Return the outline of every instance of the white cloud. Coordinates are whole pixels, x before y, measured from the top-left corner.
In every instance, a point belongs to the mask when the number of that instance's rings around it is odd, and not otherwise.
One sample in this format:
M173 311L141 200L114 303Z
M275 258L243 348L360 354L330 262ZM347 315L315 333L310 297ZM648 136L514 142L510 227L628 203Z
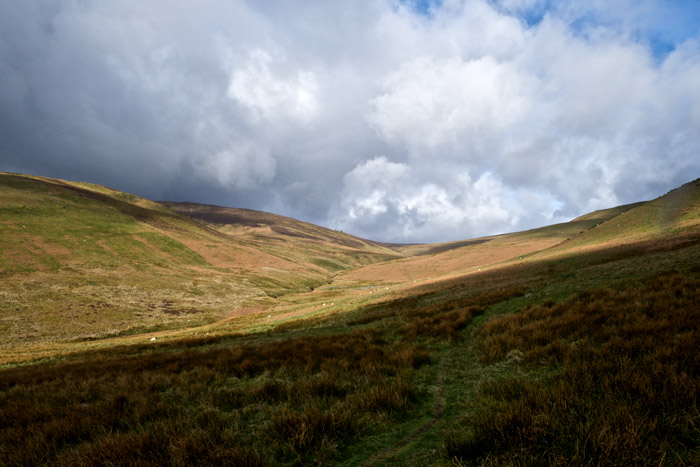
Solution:
M389 203L391 203L397 188L405 183L409 178L409 169L406 164L390 162L386 157L382 156L371 160L360 163L344 177L344 196L347 208L347 217L351 220L359 220L364 217L373 216L387 212Z
M236 69L232 72L227 92L228 96L250 110L256 120L264 119L273 120L280 118L289 118L294 120L307 121L315 116L318 110L316 77L312 71L298 71L290 77L279 77L274 74L271 68L273 60L270 54L263 50L255 50L250 53L245 66Z
M425 56L404 64L384 81L381 93L371 101L367 120L389 143L403 144L410 150L419 152L433 150L445 144L461 146L466 138L472 142L472 148L462 147L467 152L484 145L490 139L499 136L524 118L533 105L529 101L527 77L518 73L512 63L498 63L492 56L465 62L458 58L440 61Z
M360 235L375 232L398 241L428 241L434 238L458 239L463 231L468 230L480 235L488 233L494 226L515 225L517 216L515 212L507 210L502 201L503 185L489 172L473 182L468 173L454 174L433 179L425 177L425 173L406 164L389 161L386 157L381 156L360 163L344 177L342 205L334 227L343 229L352 228L361 230Z

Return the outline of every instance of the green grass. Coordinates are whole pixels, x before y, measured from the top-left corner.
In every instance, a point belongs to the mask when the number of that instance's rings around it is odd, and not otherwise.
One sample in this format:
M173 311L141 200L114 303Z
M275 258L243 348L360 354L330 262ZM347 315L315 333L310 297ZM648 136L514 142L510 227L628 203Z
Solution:
M335 271L349 267L349 263L380 261L389 257L386 249L360 242L357 249L340 244L307 245L305 237L291 237L278 244L225 235L178 214L157 203L94 184L69 182L25 175L0 173L0 293L4 300L2 309L5 314L0 326L7 336L0 348L40 346L48 342L66 342L83 339L105 339L133 333L135 329L187 329L193 323L161 306L166 300L177 310L195 309L208 315L201 323L221 320L241 306L268 306L270 301L290 294L309 291L327 282ZM106 305L98 314L85 308L96 302ZM310 269L308 257L312 258L323 268ZM285 219L286 228L295 228L295 220ZM351 236L343 234L342 241L353 242Z
M0 332L10 340L5 352L28 352L0 370L0 465L184 465L497 465L697 465L700 461L700 339L700 233L697 222L699 192L691 183L654 202L592 213L571 223L519 234L522 240L549 235L559 239L587 223L600 225L544 251L469 272L387 286L362 279L334 282L343 275L296 274L271 268L267 272L209 266L204 256L186 246L193 239L218 248L234 240L158 208L145 213L128 206L63 193L86 217L106 208L114 217L80 233L111 248L86 246L78 261L68 261L60 250L50 255L34 238L43 215L48 218L62 187L38 189L35 180L11 180L2 192L2 208L16 207L0 227L17 236L22 224L34 231L21 243L33 269L5 272L0 290ZM324 249L307 237L337 234L285 222L282 227L308 236L284 250L274 241L261 253L296 264L345 265L350 253L358 263L385 255L380 250L351 252L337 245ZM94 186L99 194L145 209L149 201ZM43 240L71 251L80 229L69 239L55 233ZM17 195L28 186L36 199L48 196L55 201L19 204ZM216 313L248 306L259 311L219 320ZM191 326L198 337L179 337ZM99 228L112 229L110 236L99 237ZM253 248L249 238L235 248ZM71 226L70 215L55 222ZM454 250L428 257L437 261Z
M640 285L583 292L559 304L552 302L488 322L480 331L479 345L482 362L495 363L517 356L518 364L530 368L549 368L558 370L544 381L518 375L502 378L479 388L475 401L481 408L461 422L472 428L465 433L456 434L446 445L447 456L462 462L532 463L617 465L678 463L695 466L700 460L700 443L698 401L700 390L700 308L700 267L690 271L661 273Z
M696 303L700 268L696 248L690 246L678 253L696 264L678 272L632 277L615 287L587 293L585 287L559 304L551 299L525 297L526 292L561 281L554 262L498 272L509 280L496 281L494 277L467 277L431 286L429 291L358 310L350 322L323 318L306 326L243 338L227 337L128 347L87 355L78 354L60 362L0 371L4 434L3 462L8 464L108 462L118 456L143 465L160 462L214 464L238 457L254 463L363 463L366 459L416 464L448 464L452 458L460 462L514 462L515 456L543 457L556 464L569 455L580 455L583 461L630 460L630 450L609 459L596 450L573 451L571 437L586 435L576 427L599 426L607 434L608 410L590 411L579 425L580 412L562 412L563 423L537 414L559 398L582 397L580 404L599 403L611 404L637 393L641 385L622 387L611 400L591 398L600 379L593 376L586 391L559 393L563 381L577 382L585 369L567 366L588 361L600 342L617 342L628 333L642 337L641 344L623 338L629 345L669 344L658 348L671 349L675 338L685 332L695 332L700 323L684 303ZM687 462L695 461L691 443L694 415L682 411L681 406L693 408L697 396L681 384L672 397L685 388L684 398L674 405L662 406L672 396L660 391L655 408L664 420L677 419L686 424L653 436L643 430L635 434L651 440L646 446L655 461L671 450ZM679 367L693 369L682 359L694 355L692 334L678 339L677 351L659 353L666 368L661 374L651 373L644 381L650 388L679 375ZM657 302L686 316L681 319L646 319L640 329L627 329L627 319L634 314L623 307ZM599 254L574 258L576 266L586 262L596 276L611 275L620 259L601 264ZM670 328L650 339L647 327L657 322ZM435 414L435 398L444 397L444 414ZM578 302L597 309L597 314L574 308ZM539 440L542 419L552 434ZM600 315L608 319L602 335L596 326ZM524 439L517 434L521 428L535 430ZM37 458L37 446L44 446L45 459ZM466 318L454 313L470 309ZM594 339L595 346L584 345L587 338ZM611 360L604 352L597 361ZM642 263L646 255L631 256ZM680 351L690 343L690 353Z

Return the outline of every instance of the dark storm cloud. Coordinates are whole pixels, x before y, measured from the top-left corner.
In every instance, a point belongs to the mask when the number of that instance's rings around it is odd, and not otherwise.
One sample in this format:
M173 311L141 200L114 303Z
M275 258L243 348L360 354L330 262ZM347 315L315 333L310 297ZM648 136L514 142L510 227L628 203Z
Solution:
M687 23L677 5L666 11L662 2L630 2L610 7L601 2L518 0L415 2L258 2L207 0L196 5L182 1L114 2L39 0L0 5L0 169L101 183L156 199L190 200L268 210L386 241L440 241L520 229L565 220L587 211L652 197L697 176L700 163L700 51L698 36L663 33ZM659 52L657 36L674 44Z

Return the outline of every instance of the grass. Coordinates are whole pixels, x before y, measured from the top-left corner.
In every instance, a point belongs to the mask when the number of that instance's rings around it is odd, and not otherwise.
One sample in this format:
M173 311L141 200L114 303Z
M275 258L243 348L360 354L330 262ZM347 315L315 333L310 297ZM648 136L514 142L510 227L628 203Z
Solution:
M446 455L461 463L469 462L596 465L672 464L697 465L700 461L700 414L699 410L700 376L700 268L684 272L672 271L659 274L640 285L583 292L561 303L547 302L539 306L488 321L479 332L479 346L482 362L495 363L509 358L528 368L556 368L552 376L542 381L515 376L490 382L479 389L476 404L483 408L467 418L473 428L466 434L457 434L446 443Z
M122 461L144 464L213 464L233 460L246 451L252 462L302 462L309 459L333 459L344 446L378 420L397 416L421 396L411 382L411 373L431 360L427 352L419 346L387 342L377 332L366 330L324 337L302 337L249 345L220 341L216 347L200 349L205 342L189 341L190 350L165 346L151 350L136 348L130 356L121 352L72 358L70 362L6 370L0 379L2 446L0 460L4 465L109 463L117 452L130 451Z
M677 425L652 437L641 427L633 439L645 438L652 460L675 453L687 463L695 459L689 438L696 423L692 410L697 401L680 368L688 362L671 360L695 355L693 344L698 321L689 305L697 302L698 267L631 279L618 287L578 293L560 302L549 299L523 306L525 292L557 282L560 274L550 263L434 284L421 293L360 309L346 322L334 318L261 335L191 340L73 355L65 360L0 371L0 403L3 409L2 462L9 465L110 463L115 458L145 466L161 462L204 465L240 462L255 464L340 463L352 453L355 460L366 459L401 444L399 451L388 451L391 458L419 464L464 463L506 463L542 459L558 464L571 455L583 461L635 461L631 442L615 457L603 448L580 447L585 435L600 425L596 433L611 433L609 443L618 442L625 425L608 426L611 407L627 400L626 415L638 412L634 403L642 387L657 388L660 381L679 381L656 390L654 399L640 399L662 417L655 426L677 420ZM664 363L635 383L621 383L654 361L621 359L619 365L604 352L592 359L604 344L617 356L620 342L637 346L632 337L655 349ZM433 406L441 360L450 353L443 386L447 402L443 417L405 446L401 441L434 420ZM661 315L675 309L675 319L650 316L630 327L628 305L667 303ZM576 265L588 262L601 276L615 269L595 256L576 259ZM650 335L651 324L659 322L675 326ZM587 384L579 387L582 372L591 371ZM553 404L563 404L556 417L551 416ZM644 262L645 254L623 260ZM637 423L653 421L648 411ZM645 355L633 346L630 355ZM494 281L502 273L510 280ZM599 403L606 409L592 410Z
M93 216L107 204L116 217L102 228L115 230L112 236L98 239L99 226L79 233L114 250L92 247L71 257L79 229L66 239L57 234L36 242L37 222L19 244L25 251L3 249L3 259L35 258L2 277L0 330L11 339L5 351L18 355L0 371L0 464L5 465L301 465L514 465L695 465L700 463L700 361L698 357L700 282L699 192L692 183L657 200L590 214L571 223L477 242L402 248L418 256L359 268L360 263L396 258L372 243L352 252L345 243L322 246L333 239L363 243L333 232L276 218L270 242L256 257L265 259L265 273L233 269L221 257L253 251L262 233L251 225L239 241L221 233L232 225L194 224L163 207L101 187L86 187L117 200L95 203ZM19 211L0 227L17 235L26 216ZM282 249L280 232L289 232L290 245ZM19 343L29 332L34 333L24 351ZM48 254L44 244L67 248ZM259 214L247 212L246 222L253 223ZM36 197L49 196L32 185ZM305 266L314 273L296 275ZM229 307L231 316L216 315Z
M158 203L97 185L0 172L0 309L3 313L0 330L6 338L0 345L0 350L42 346L49 343L91 339L110 339L117 335L132 335L140 329L185 329L226 318L240 308L267 306L274 300L326 284L337 270L396 257L397 253L370 243L355 241L350 235L330 232L329 241L338 237L344 244L309 243L307 237L277 235L274 241L227 235L180 215ZM284 229L316 232L324 229L285 218ZM257 213L261 220L276 216ZM196 310L196 316L185 316L187 310Z

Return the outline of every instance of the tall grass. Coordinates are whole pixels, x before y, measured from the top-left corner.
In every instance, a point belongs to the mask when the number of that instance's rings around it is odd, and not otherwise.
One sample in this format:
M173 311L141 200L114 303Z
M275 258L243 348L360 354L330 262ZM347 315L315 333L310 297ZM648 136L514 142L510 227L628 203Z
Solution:
M147 465L259 465L269 463L324 462L334 458L347 444L378 420L399 415L421 396L411 382L411 371L429 361L429 355L422 347L386 342L376 331L367 330L326 337L291 338L272 343L243 345L220 343L215 347L206 349L165 347L129 357L116 353L104 352L93 360L87 355L68 363L17 368L0 373L0 465L112 465L116 463Z
M410 341L420 338L431 338L455 340L463 329L477 316L481 315L489 306L523 294L526 289L522 286L504 285L498 284L489 288L473 290L466 288L463 284L455 285L447 283L435 287L431 292L419 295L403 297L389 302L371 306L363 310L361 316L350 321L349 325L361 325L389 319L398 326L400 332L405 340Z
M446 454L457 462L581 465L700 465L700 270L662 273L638 287L610 288L581 293L562 303L547 302L515 314L495 318L486 323L478 334L482 362L518 361L530 372L546 369L551 375L540 380L518 376L490 382L480 388L475 406L481 408L463 421L473 426L473 430L456 434L445 442Z

